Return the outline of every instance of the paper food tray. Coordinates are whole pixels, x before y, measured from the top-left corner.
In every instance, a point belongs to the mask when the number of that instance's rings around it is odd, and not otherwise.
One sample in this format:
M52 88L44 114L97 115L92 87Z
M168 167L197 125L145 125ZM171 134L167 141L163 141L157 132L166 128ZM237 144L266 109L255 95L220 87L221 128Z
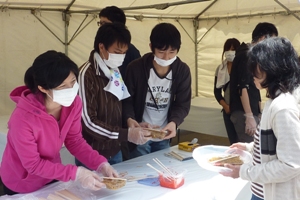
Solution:
M220 166L216 166L208 161L213 157L220 157L231 154L225 152L230 148L227 146L207 145L196 148L193 152L193 157L197 162L199 166L207 170L217 172L231 171L232 170L225 167ZM248 163L252 161L252 157L250 153L245 151L241 151L240 157L241 159L244 163Z

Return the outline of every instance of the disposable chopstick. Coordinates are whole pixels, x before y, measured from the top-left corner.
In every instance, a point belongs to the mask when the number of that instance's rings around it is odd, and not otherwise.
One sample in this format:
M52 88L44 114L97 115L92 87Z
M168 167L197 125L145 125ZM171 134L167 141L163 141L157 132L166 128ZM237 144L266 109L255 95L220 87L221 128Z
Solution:
M173 158L177 160L181 161L183 160L179 157L175 155L170 152L166 153L163 153L167 156Z
M147 163L147 167L148 166L156 171L160 174L162 175L165 174L161 171L152 166L151 164ZM165 177L170 180L172 180L167 176Z
M180 161L184 161L192 159L194 157L190 156L184 157L176 153L168 152L169 153L164 153L164 155L168 157L173 158ZM177 156L178 155L180 156Z
M50 193L47 198L47 200L65 200L65 199L57 195Z
M124 178L110 177L101 177L104 179L108 179L121 180L128 180Z
M180 157L181 158L181 162L182 161L188 160L193 158L192 155L184 157L181 155L173 151L171 151L171 153Z
M170 157L177 160L181 161L183 161L173 155L169 152L170 153L164 153L165 156Z
M177 175L173 174L173 172L172 172L162 163L156 158L154 159L153 160L163 169L173 178L175 178L173 177Z
M234 158L239 157L239 155L234 155L220 159L212 161L209 162L211 163L216 163L222 161L223 161Z
M163 131L158 129L144 128L144 130L146 130L156 132L168 133L168 131L164 130L166 131Z
M148 166L156 171L161 174L163 174L163 172L162 172L151 165L152 164L147 163L147 167Z
M68 190L66 189L58 191L55 192L55 193L60 196L68 200L81 200L81 198L80 198Z
M182 161L183 159L183 157L176 153L177 152L171 151L170 154L174 157Z
M127 181L128 182L136 181L141 180L147 178L152 178L147 175L144 176L134 177L132 176L124 177Z

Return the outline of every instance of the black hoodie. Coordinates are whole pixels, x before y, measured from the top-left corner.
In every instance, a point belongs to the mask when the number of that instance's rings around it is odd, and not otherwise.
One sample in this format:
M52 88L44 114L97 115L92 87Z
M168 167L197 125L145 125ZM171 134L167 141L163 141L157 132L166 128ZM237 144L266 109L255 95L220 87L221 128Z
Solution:
M230 77L230 109L231 113L235 111L244 111L240 97L242 93L241 93L243 88L247 88L247 90L249 98L250 105L253 115L257 116L260 112L259 103L261 100L260 93L258 89L256 88L252 74L249 72L248 67L248 52L249 48L248 45L243 42L240 47L236 50L236 54L234 59L233 62Z

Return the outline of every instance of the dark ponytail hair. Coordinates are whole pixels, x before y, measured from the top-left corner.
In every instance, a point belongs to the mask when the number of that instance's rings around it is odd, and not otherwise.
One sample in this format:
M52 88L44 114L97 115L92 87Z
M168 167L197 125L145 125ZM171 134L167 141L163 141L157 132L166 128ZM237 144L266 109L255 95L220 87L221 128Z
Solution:
M239 47L240 45L240 41L238 39L234 38L230 38L226 40L223 47L222 57L221 61L223 62L223 58L224 58L225 51L229 51L231 48L232 47L233 47L235 52Z
M38 56L34 61L32 65L26 72L24 78L25 85L30 89L32 93L38 93L38 86L40 86L47 90L55 88L58 86L69 76L70 72L73 72L77 79L79 72L77 65L69 58L63 53L54 51L55 50L50 50Z

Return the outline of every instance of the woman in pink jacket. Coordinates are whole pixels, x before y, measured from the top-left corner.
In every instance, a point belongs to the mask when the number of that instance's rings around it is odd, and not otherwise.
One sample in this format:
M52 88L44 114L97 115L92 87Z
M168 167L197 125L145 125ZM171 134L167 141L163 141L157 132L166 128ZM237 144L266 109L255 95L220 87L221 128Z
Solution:
M64 144L71 154L80 159L89 168L103 174L105 176L119 176L116 172L109 164L106 159L91 148L82 137L81 130L81 118L82 104L80 98L77 96L78 88L77 78L78 74L78 68L75 63L62 53L54 51L47 51L36 58L32 66L26 71L24 79L26 86L17 87L10 94L11 98L17 105L10 118L8 126L7 144L3 156L0 172L5 194L12 195L12 194L32 192L39 189L47 184L57 180L66 182L72 180L78 181L83 187L95 190L105 187L100 178L97 174L82 167L78 167L74 165L62 165L59 151Z

